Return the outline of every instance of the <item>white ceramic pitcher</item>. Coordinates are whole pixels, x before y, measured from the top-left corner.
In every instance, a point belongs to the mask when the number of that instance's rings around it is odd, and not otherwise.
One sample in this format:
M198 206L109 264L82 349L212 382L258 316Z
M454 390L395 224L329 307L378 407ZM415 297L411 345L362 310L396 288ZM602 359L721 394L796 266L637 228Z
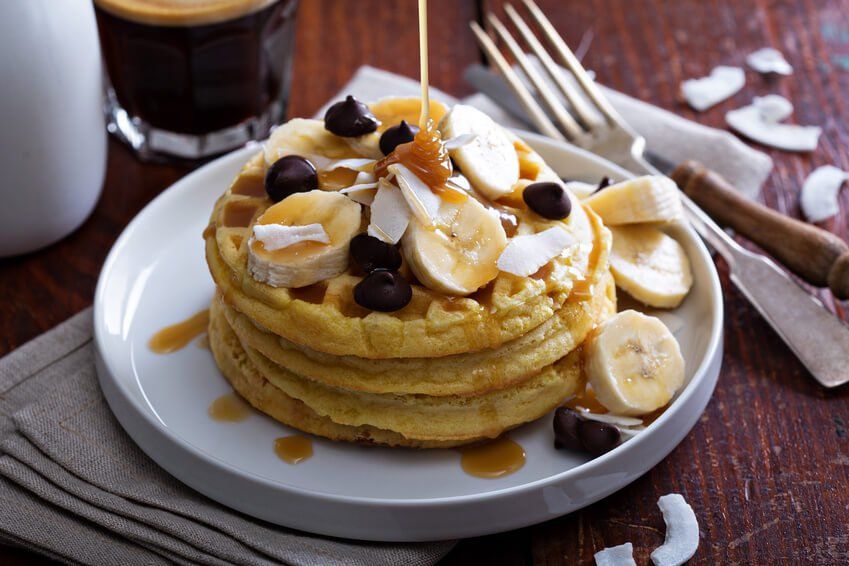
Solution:
M95 18L91 0L12 0L0 3L0 257L21 254L49 245L74 231L91 214L100 194L106 163L106 134L102 109L101 62Z

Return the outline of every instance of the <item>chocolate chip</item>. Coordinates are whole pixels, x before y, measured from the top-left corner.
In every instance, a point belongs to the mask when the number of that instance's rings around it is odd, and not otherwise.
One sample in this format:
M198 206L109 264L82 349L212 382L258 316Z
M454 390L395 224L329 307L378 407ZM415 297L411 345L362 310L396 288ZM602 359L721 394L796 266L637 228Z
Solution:
M591 420L580 420L577 424L577 435L586 451L594 455L601 455L615 448L621 442L621 434L618 428L614 425Z
M396 246L384 242L365 233L361 233L354 237L350 243L350 254L354 261L367 273L369 273L377 269L381 269L393 271L400 268L402 261L400 252Z
M575 450L582 450L584 449L579 437L577 428L580 418L574 410L564 407L560 407L555 411L553 423L555 438L555 448L560 449L565 448Z
M395 272L384 270L375 270L368 275L354 287L354 299L356 303L365 308L377 311L386 312L396 311L407 305L412 297L412 289L410 285L402 276Z
M385 155L389 155L399 145L413 141L415 136L419 131L418 126L411 126L403 119L400 124L391 127L384 131L380 138L379 143L380 150Z
M349 94L345 100L336 103L329 107L325 115L325 128L334 134L344 137L356 137L373 132L377 129L379 122L366 105L356 99Z
M596 192L600 191L606 188L612 184L613 184L611 180L608 176L604 176L600 181L595 191Z
M265 176L264 183L266 192L273 202L278 202L292 194L300 192L309 192L318 188L318 177L315 167L306 159L297 155L287 155L277 160L268 170Z
M541 182L528 185L522 193L524 202L528 205L531 210L547 219L558 220L568 217L571 211L572 204L570 199L563 187L559 183L553 182Z

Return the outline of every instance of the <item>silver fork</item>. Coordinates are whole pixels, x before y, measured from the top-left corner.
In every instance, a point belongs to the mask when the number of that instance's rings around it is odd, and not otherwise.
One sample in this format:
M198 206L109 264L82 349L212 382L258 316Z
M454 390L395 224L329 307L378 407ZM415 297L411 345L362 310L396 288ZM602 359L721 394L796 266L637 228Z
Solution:
M645 158L646 140L634 131L612 106L548 19L532 0L521 0L549 46L551 55L511 4L505 5L505 12L526 44L538 59L554 85L571 107L571 112L551 89L511 34L491 11L486 17L495 33L521 68L545 108L538 101L496 46L492 38L474 21L470 25L480 46L520 102L528 118L543 135L572 143L604 157L632 173L658 175L663 174ZM693 227L728 263L732 280L819 382L826 387L834 387L848 382L847 355L849 348L849 330L816 299L795 283L770 259L742 248L714 223L712 219L685 195L681 193L687 218ZM573 74L574 83L565 78L554 59Z

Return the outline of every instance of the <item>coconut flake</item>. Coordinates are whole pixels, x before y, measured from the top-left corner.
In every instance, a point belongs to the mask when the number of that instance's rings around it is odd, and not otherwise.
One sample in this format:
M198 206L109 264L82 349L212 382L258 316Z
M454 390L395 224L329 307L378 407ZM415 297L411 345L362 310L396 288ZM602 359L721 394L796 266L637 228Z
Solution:
M411 214L411 210L400 190L392 185L385 179L380 179L376 194L371 205L371 216L370 223L367 229L368 234L383 241L394 245L400 240L409 225Z
M781 52L773 48L765 47L752 53L747 56L746 61L751 68L760 73L774 73L782 75L791 75L793 72L793 68L786 60Z
M730 97L742 89L745 84L745 73L740 67L718 66L712 70L709 76L697 79L690 79L683 82L681 86L681 93L689 105L697 111L703 111Z
M805 180L801 193L800 202L802 210L807 220L811 222L818 222L833 217L839 212L838 199L838 193L844 182L849 181L849 173L831 165L826 165L815 169Z
M624 428L620 428L620 433L624 440L628 440L632 438L642 432L647 428L643 426L643 427Z
M803 126L778 123L792 114L794 106L786 99L778 95L769 95L764 97L755 97L752 104L736 110L729 111L726 115L726 121L732 129L759 143L788 151L812 151L816 149L821 132L821 128L814 126Z
M406 200L409 207L419 220L427 226L433 226L442 200L417 176L404 165L397 163L388 166L388 170L395 175L402 194Z
M280 148L278 151L278 159L288 155L298 155L309 161L319 172L326 172L341 168L345 168L354 171L363 172L367 172L373 169L376 160L367 158L350 158L336 159L317 154L305 153L300 153L296 154L286 148Z
M497 265L500 270L521 277L526 277L536 272L544 265L559 255L567 248L577 243L574 237L561 228L556 226L539 233L513 237L498 258Z
M658 505L663 515L666 526L665 542L651 553L651 560L657 566L679 566L694 556L699 545L699 526L693 509L680 494L672 493L659 498Z
M477 134L469 133L464 133L449 139L444 142L444 146L447 150L452 151L457 149L472 142L477 136Z
M613 424L626 427L631 427L643 425L643 420L631 417L612 414L609 413L605 414L592 413L587 409L580 407L579 410L585 419L604 423Z
M279 224L256 224L253 228L254 238L262 243L267 251L273 251L285 248L303 241L313 241L325 244L331 243L329 237L322 224L314 223L314 224L290 226Z
M636 566L633 556L633 544L629 542L621 545L606 548L594 554L594 557L596 566Z

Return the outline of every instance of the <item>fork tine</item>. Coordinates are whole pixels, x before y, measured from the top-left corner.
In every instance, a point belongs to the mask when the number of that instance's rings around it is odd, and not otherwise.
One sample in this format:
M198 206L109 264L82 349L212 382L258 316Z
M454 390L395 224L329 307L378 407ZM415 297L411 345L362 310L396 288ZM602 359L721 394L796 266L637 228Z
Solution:
M527 88L497 48L490 37L476 22L472 21L470 25L479 45L491 62L495 65L527 112L534 124L542 134L561 141L566 141L564 136L551 121L540 106L533 98Z
M598 115L592 112L583 98L573 86L566 81L562 73L558 71L554 61L532 31L511 4L507 4L503 7L509 18L533 53L540 61L548 75L569 103L577 116L590 131L598 125Z
M623 126L624 122L619 114L610 104L589 75L563 40L554 27L533 0L521 0L533 18L542 30L546 38L551 45L554 52L560 59L562 64L571 71L586 94L610 123L619 126Z
M582 128L566 110L533 66L528 58L508 31L492 12L488 12L487 18L496 33L512 54L531 83L536 90L551 113L562 128L568 138L575 140L584 134Z

